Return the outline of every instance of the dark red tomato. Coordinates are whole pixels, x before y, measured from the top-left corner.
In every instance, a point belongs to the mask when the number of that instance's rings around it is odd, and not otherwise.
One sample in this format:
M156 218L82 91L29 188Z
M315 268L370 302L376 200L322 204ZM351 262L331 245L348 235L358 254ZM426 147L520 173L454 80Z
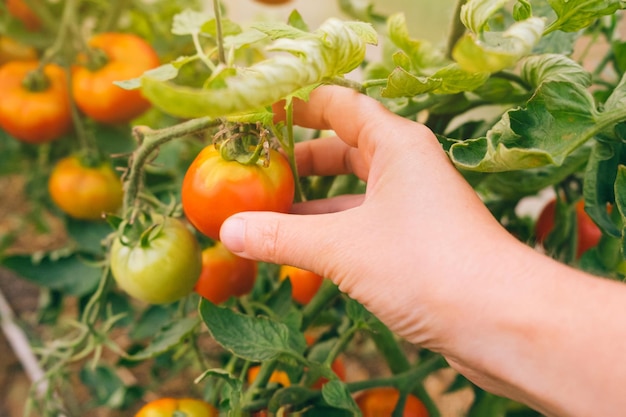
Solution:
M301 304L308 304L319 289L323 281L323 277L313 272L292 266L286 265L282 265L279 272L279 279L282 280L289 278L292 286L292 298Z
M57 139L69 132L72 126L71 110L65 71L59 66L52 64L46 65L38 83L33 82L32 86L27 86L25 81L40 64L35 61L13 61L0 66L0 127L15 138L24 142L34 144L49 142Z
M256 261L251 260L239 257L230 252L223 244L217 242L214 246L204 249L202 253L202 270L194 289L198 294L216 304L222 303L227 300L232 296L237 297L247 294L252 290L255 282L258 268Z
M41 27L41 22L39 18L27 4L22 0L6 0L6 6L9 13L22 22L25 28L30 31L38 31Z
M399 398L399 391L391 387L380 387L371 389L364 391L356 397L356 402L364 417L389 417L392 415ZM423 403L416 397L409 394L407 397L402 417L428 417L429 415L427 410Z
M597 245L602 235L601 231L598 227L584 210L584 200L579 200L575 206L578 232L577 245L577 258L581 257L583 253ZM553 229L555 221L556 201L553 199L546 204L542 210L537 220L535 227L536 238L538 243L543 243Z
M190 398L173 398L167 397L151 401L142 407L134 417L172 417L176 416L197 417L217 417L219 414L217 409L207 402L198 399Z
M123 192L122 182L109 162L103 162L96 166L91 167L83 164L78 156L70 156L57 161L48 181L48 187L50 195L55 204L64 212L73 218L85 220L101 220L104 213L114 213L122 206Z
M90 68L85 55L78 58L79 65L74 67L72 85L73 97L81 111L94 120L106 124L126 123L142 114L150 107L150 103L142 96L140 90L126 90L114 84L114 81L122 81L138 77L146 71L155 68L160 64L158 56L150 44L136 35L120 33L102 33L90 38L89 46L104 53L106 59L104 64L95 68Z
M202 233L215 240L219 240L219 233L222 223L233 214L245 211L264 211L289 212L294 196L294 180L289 164L284 156L275 150L270 150L270 165L266 167L261 163L250 165L245 165L235 161L228 161L222 158L219 151L213 145L209 145L200 152L187 170L182 186L182 203L185 214L191 223Z

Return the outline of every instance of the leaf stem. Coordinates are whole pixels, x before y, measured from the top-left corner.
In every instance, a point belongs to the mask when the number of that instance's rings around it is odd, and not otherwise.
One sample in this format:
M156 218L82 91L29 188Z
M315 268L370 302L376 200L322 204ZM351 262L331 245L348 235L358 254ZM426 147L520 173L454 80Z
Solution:
M109 3L109 7L108 12L105 17L101 22L100 27L100 32L105 32L110 31L116 28L119 20L123 11L131 5L131 0L114 0Z
M446 47L446 56L451 60L454 47L460 38L465 34L466 28L463 23L460 17L461 12L462 8L467 1L468 0L457 0L453 14L447 42Z
M216 22L216 29L218 52L219 62L226 65L226 58L224 48L223 30L222 25L222 20L220 4L219 0L213 0L215 18Z
M330 302L340 295L340 292L336 284L335 284L329 279L324 279L320 288L308 304L303 309L303 315L301 329L304 330L308 328L318 315L322 311L327 308Z
M138 126L133 129L133 133L140 146L135 152L131 158L130 165L125 182L125 191L123 207L123 213L127 214L128 210L135 202L142 185L143 173L144 166L155 151L161 146L169 141L195 133L199 132L208 128L217 126L223 122L222 120L208 117L194 119L166 128L157 130L153 130L145 126Z

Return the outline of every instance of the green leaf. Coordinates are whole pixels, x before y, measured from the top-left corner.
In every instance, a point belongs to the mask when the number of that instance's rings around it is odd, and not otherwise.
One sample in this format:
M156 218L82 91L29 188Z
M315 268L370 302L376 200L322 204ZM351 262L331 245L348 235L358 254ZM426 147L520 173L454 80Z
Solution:
M221 22L222 26L222 36L232 36L237 35L242 33L242 28L236 23L231 20L226 18L222 18ZM217 38L217 23L216 19L210 19L202 25L202 33L207 34L214 38Z
M169 321L171 317L171 306L167 305L149 305L142 313L140 317L136 319L129 333L130 337L134 340L140 340L152 337L162 328L163 324Z
M516 21L521 21L529 18L533 15L532 10L532 6L530 2L526 0L517 0L514 6L513 11L513 16Z
M306 32L309 32L309 28L302 16L295 8L290 14L288 20L289 25Z
M300 355L304 352L306 345L303 334L297 333L285 324L270 319L266 317L256 317L246 316L224 307L219 307L208 301L203 299L200 304L200 314L212 337L223 347L237 356L252 361L262 361L276 359L282 355Z
M623 8L622 1L618 0L548 0L548 2L558 16L556 20L550 24L546 31L548 33L558 30L568 32L572 32L586 28L602 16L610 15Z
M553 164L561 165L569 155L598 133L601 127L597 125L597 115L593 99L587 90L579 85L562 82L548 82L541 85L525 108L509 110L495 126L483 137L452 144L449 151L453 162L460 168L472 171L493 172L535 168Z
M164 353L177 346L188 337L195 330L199 323L199 319L192 317L187 317L170 322L165 325L154 337L146 348L141 351L131 355L130 359L136 361L149 359Z
M298 385L293 385L288 387L282 388L276 391L268 403L268 410L275 413L280 408L288 405L297 409L297 407L317 395L315 392L305 387Z
M177 77L180 67L171 63L168 63L147 71L142 75L144 76L126 80L114 81L114 84L126 90L131 90L141 88L143 77L149 77L156 81L166 81L171 80ZM187 62L185 58L183 62Z
M585 206L585 210L597 225L607 234L614 237L621 237L621 230L616 226L606 208L606 203L612 203L615 199L615 183L619 164L623 161L624 157L623 152L623 145L621 141L607 142L598 140L594 145L585 173L583 191Z
M122 409L134 403L140 399L144 390L138 386L126 386L120 377L116 374L114 369L108 366L99 365L94 368L88 367L83 367L80 371L79 376L81 381L88 389L94 401L96 406L104 406L114 409Z
M604 105L603 113L610 113L614 112L618 114L621 114L626 106L626 74L624 74L621 79L617 86L616 86Z
M461 10L460 18L463 24L472 32L477 34L483 31L487 28L488 22L491 17L508 3L508 0L468 0L463 6Z
M615 203L621 217L622 222L623 226L622 235L622 244L621 253L626 254L626 165L620 165L617 172L615 184Z
M485 33L480 37L475 34L467 34L460 39L453 49L453 57L463 69L469 72L486 72L493 73L514 66L523 57L529 54L541 38L545 23L542 19L533 17L526 20L515 23L504 32L493 32Z
M341 409L349 411L355 416L360 416L361 412L356 403L352 397L350 392L344 383L338 380L333 380L326 383L322 388L322 395L326 403L331 406Z
M55 258L50 253L38 259L28 256L18 255L4 258L1 263L4 267L12 270L21 277L39 286L59 291L65 294L79 297L92 293L98 284L102 274L101 268L88 263L78 254L75 253L65 257Z
M79 249L83 252L90 253L96 255L103 255L105 249L103 241L113 230L109 224L104 222L83 221L70 218L68 218L66 224L66 229L69 236L76 244Z
M190 9L186 9L174 16L172 26L172 33L176 35L190 35L197 34L203 31L203 26L212 19L214 20L214 16L211 14L195 11Z
M446 60L441 51L435 48L428 42L424 40L411 38L408 28L405 15L401 12L390 16L387 21L387 30L389 35L389 39L403 52L411 63L413 71L417 74L424 75L432 71L445 64Z
M268 106L308 86L319 83L326 79L343 75L358 67L365 57L366 42L345 23L337 19L331 18L321 25L317 31L297 39L282 38L275 41L270 49L274 51L285 51L289 54L277 54L248 68L238 68L223 79L221 84L213 88L201 89L178 85L145 74L142 78L142 93L154 104L167 113L181 117L193 117L210 116L219 117L244 113Z
M591 74L587 71L579 64L568 57L558 54L542 54L532 56L527 58L523 61L520 74L523 80L535 89L545 82L558 81L568 82L588 88L591 84Z

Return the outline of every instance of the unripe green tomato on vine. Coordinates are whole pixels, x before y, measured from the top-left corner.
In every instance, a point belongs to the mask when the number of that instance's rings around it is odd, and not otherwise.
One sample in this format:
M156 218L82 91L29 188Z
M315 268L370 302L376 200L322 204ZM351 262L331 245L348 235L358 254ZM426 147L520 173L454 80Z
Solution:
M167 217L162 219L147 232L148 234L137 241L129 242L123 237L115 237L110 249L110 258L111 272L119 287L138 300L154 304L164 304L174 302L191 293L200 274L202 263L200 246L195 236L183 222L175 218Z
M264 166L261 160L251 165L224 159L214 145L209 145L200 152L187 170L182 183L182 204L186 217L201 233L215 240L219 240L219 233L223 222L233 214L246 211L263 211L288 212L291 207L295 191L295 185L291 168L285 157L277 151L270 150L269 166Z
M123 184L108 161L101 162L94 166L86 166L78 156L69 156L60 160L55 164L48 181L48 189L52 200L62 211L74 218L84 220L97 220L102 219L104 213L114 213L121 207L123 196Z

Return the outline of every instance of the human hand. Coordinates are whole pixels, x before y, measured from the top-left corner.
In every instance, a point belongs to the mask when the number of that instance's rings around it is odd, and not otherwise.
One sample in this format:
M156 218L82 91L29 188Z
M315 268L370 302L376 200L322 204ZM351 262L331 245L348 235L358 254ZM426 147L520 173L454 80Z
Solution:
M432 328L433 304L445 287L462 288L469 271L479 272L482 267L473 265L487 259L495 243L492 235L509 237L486 209L475 193L451 164L432 132L422 125L392 114L376 101L348 89L337 87L321 87L312 94L310 103L296 102L294 118L298 125L319 129L333 129L338 136L299 143L295 151L300 175L334 175L353 172L368 183L365 196L345 196L295 205L292 215L260 212L240 213L226 221L221 230L221 241L237 255L274 263L294 265L330 278L345 292L362 303L393 330L412 341L426 346L438 344L439 328Z

